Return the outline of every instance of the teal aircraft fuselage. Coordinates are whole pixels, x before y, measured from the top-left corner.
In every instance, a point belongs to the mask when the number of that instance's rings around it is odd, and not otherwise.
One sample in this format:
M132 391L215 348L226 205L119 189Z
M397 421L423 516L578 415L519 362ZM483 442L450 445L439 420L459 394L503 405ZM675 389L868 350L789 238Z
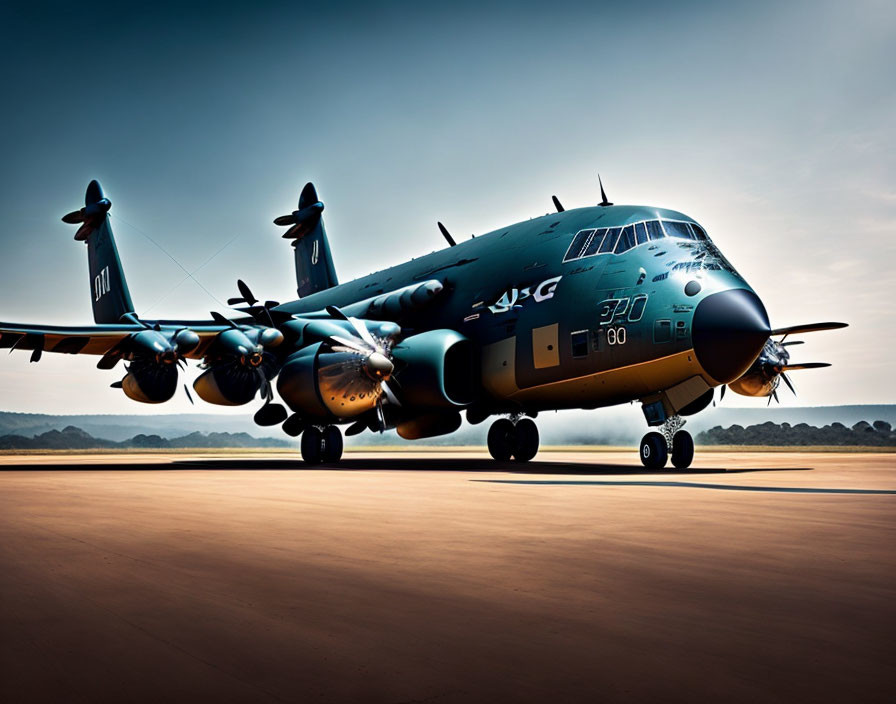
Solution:
M414 331L448 328L458 331L476 343L477 370L486 397L479 404L506 411L601 407L640 399L696 376L704 380L703 391L731 379L731 371L713 379L694 353L692 335L694 311L702 300L716 293L738 289L755 296L748 284L726 260L693 219L677 211L641 206L607 206L583 208L550 214L510 226L281 306L277 309L297 316L329 305L344 306L392 290L435 279L443 283L446 292L411 320ZM630 224L635 228L633 246L616 245L600 244ZM766 333L742 357L734 363L735 371L742 373L758 352ZM578 232L596 230L588 249L587 234L574 243ZM765 313L756 297L754 315L764 319ZM580 244L584 256L569 250Z

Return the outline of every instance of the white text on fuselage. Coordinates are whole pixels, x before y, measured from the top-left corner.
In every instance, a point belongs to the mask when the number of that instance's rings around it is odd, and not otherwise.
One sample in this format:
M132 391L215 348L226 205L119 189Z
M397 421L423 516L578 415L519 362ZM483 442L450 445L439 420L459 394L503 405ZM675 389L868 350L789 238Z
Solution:
M552 298L556 289L558 283L563 276L558 276L547 279L534 287L528 286L521 289L513 288L503 294L494 305L489 306L489 310L494 314L498 314L507 312L517 306L521 305L526 299L531 298L537 303Z

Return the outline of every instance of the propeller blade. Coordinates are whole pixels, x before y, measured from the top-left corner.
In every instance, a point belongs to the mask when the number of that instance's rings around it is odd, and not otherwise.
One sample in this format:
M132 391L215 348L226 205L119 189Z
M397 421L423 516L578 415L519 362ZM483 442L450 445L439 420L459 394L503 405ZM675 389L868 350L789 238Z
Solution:
M794 387L789 379L786 374L783 373L780 375L782 379L791 391L792 392L794 396L796 396L796 392Z
M401 404L396 396L389 386L387 382L381 382L381 387L389 403L398 407L401 407Z
M348 316L336 306L330 305L325 307L325 310L331 318L348 321Z
M44 349L45 339L42 334L38 339L38 340L30 358L30 363L34 363L38 362L41 358Z
M248 286L243 281L238 279L237 282L237 287L240 293L248 305L253 305L259 300L255 298L252 293Z
M380 433L384 432L386 425L382 404L378 402L376 405L376 411L379 424L379 429Z
M349 316L348 321L358 334L360 338L374 349L377 349L377 344L367 328L359 319Z
M210 315L214 321L220 325L224 325L236 329L240 329L238 325L232 321L221 314L215 311L210 311Z
M106 370L114 368L123 357L123 353L118 344L116 344L101 357L97 364L97 368Z
M62 217L62 221L68 224L76 224L84 222L84 213L80 210L79 210L68 213Z
M256 424L260 426L271 426L278 425L287 420L288 413L286 409L283 405L276 403L265 403L254 415L253 419Z
M823 368L831 366L831 363L809 362L811 363L791 364L785 365L781 367L782 371L788 371L808 369Z
M565 209L560 202L556 195L552 195L552 201L558 213L563 211L564 213Z
M364 420L359 420L354 423L346 429L345 434L346 437L357 435L367 429L367 424Z
M343 346L355 351L365 354L369 353L370 349L353 340L339 336L330 336L328 340L332 346L334 344Z
M283 422L282 429L286 434L292 437L296 437L300 435L307 426L299 414L295 413L291 415Z
M122 381L117 381L111 384L110 383L110 388L122 388L123 384L122 385Z
M728 385L722 385L720 395L719 401L721 402L724 398L726 392L727 386Z
M280 226L284 226L291 225L295 223L295 217L291 212L291 214L280 216L274 219L274 224Z
M189 389L186 383L183 386L185 392L187 397L191 404L191 405L195 405L194 401L191 394L190 395Z
M774 329L770 334L771 336L796 334L845 328L849 324L838 322L821 322L819 323L797 325Z
M227 299L227 305L236 305L248 302L245 299L240 297L232 297Z

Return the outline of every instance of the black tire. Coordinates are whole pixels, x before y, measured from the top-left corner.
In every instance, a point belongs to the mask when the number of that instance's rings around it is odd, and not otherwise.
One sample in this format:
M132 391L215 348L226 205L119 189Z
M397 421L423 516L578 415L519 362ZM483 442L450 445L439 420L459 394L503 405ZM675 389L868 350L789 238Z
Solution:
M686 469L691 465L694 455L694 442L690 433L682 430L677 432L673 437L671 458L673 466L678 469Z
M321 461L325 463L336 463L341 459L343 452L343 437L340 430L337 426L331 425L325 428L322 434L322 444Z
M514 459L519 462L527 462L534 458L538 451L539 445L539 433L536 425L530 418L523 418L516 423L515 428L515 432L516 446L513 453Z
M301 452L303 460L310 465L315 465L321 463L322 445L322 432L313 426L308 428L302 433L301 442Z
M659 432L649 432L641 440L639 452L642 464L649 469L660 469L665 466L668 458L668 452L665 439Z
M516 433L514 425L509 419L502 418L495 421L491 426L488 433L487 442L489 453L495 460L506 462L512 457L516 448Z

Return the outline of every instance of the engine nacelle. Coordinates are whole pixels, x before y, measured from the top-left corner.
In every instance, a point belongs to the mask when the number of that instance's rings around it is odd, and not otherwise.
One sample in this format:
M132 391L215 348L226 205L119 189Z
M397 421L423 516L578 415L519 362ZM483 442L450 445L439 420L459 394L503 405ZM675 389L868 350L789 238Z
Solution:
M321 342L302 349L290 356L283 365L277 381L278 392L291 409L304 417L322 419L355 417L375 408L381 392L378 381L369 374L370 363L364 355L348 350L333 351Z
M454 408L468 405L475 400L477 370L474 359L473 345L466 337L452 330L442 329L426 332L406 338L391 351L398 362L395 378L399 385L402 404L419 408Z
M128 397L138 402L154 404L165 402L172 398L177 388L178 378L177 367L172 364L156 364L149 362L136 361L130 365L127 375L121 381L121 388Z

